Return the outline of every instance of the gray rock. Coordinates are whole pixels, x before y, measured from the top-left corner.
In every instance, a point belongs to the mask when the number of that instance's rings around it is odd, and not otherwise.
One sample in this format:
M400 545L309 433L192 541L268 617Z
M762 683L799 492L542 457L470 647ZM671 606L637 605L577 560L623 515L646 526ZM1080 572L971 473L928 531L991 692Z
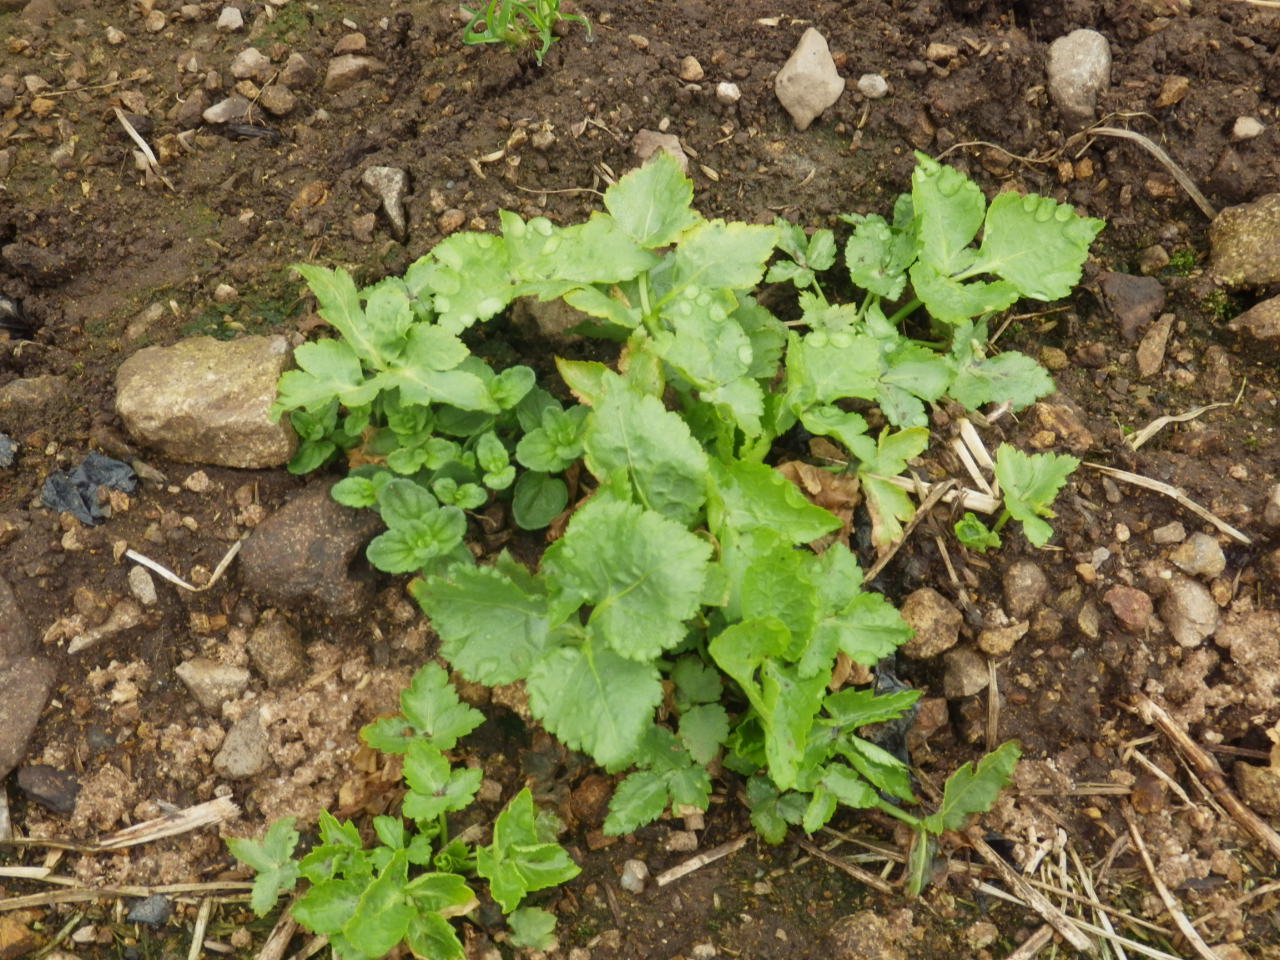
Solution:
M336 93L347 89L377 73L386 69L385 64L376 58L357 54L344 54L333 58L328 65L324 82L324 90L329 93Z
M43 764L34 764L18 768L15 779L18 787L27 798L55 813L66 816L73 812L80 789L80 782L74 773Z
M1221 211L1209 227L1209 239L1212 271L1219 281L1231 288L1268 285L1280 281L1280 193L1271 193L1249 203L1229 207Z
M0 782L6 777L22 759L40 716L48 700L55 678L55 670L52 663L40 656L27 654L0 661L0 691L4 691L4 696L0 696Z
M789 58L777 75L775 81L775 93L783 107L790 115L797 130L806 130L815 119L838 100L845 88L845 79L839 75L825 38L815 29L811 27L806 30Z
M1049 48L1047 71L1049 93L1064 119L1071 126L1085 126L1094 119L1099 94L1106 89L1110 82L1111 54L1108 42L1102 34L1089 29L1078 29L1054 41Z
M900 648L903 654L914 659L925 659L936 656L948 650L956 644L963 618L959 610L944 596L932 588L922 587L909 594L901 606L902 617L914 631L914 637Z
M258 103L269 113L274 116L285 116L294 110L297 105L297 98L286 85L275 83L270 83L263 87L258 98Z
M393 236L402 243L407 237L407 225L403 203L403 199L408 186L408 176L404 170L387 166L372 166L365 169L361 177L361 185L380 200L381 207L389 223Z
M1280 295L1262 301L1237 316L1227 325L1232 332L1245 332L1255 340L1265 343L1280 343Z
M219 751L213 760L213 769L221 776L228 779L243 779L257 775L269 765L270 759L267 736L262 727L259 710L253 709L234 723L228 732Z
M147 569L139 565L135 565L130 570L127 577L128 586L134 597L144 606L154 606L158 600L157 592L153 578Z
M1153 542L1160 545L1164 545L1182 542L1186 537L1185 528L1181 522L1175 520L1152 531Z
M727 81L720 81L715 88L715 94L717 101L723 105L729 106L738 103L741 98L741 91L739 86L735 83Z
M1099 278L1100 288L1125 340L1131 343L1135 341L1144 328L1159 314L1165 303L1166 295L1163 285L1155 278L1105 271Z
M633 895L642 893L649 875L649 869L644 861L637 859L629 859L624 862L619 883L622 888Z
M202 707L212 715L219 716L224 702L237 699L249 685L250 673L246 668L216 662L206 658L198 657L182 663L175 669L175 673Z
M0 577L0 662L35 652L36 637L10 585L4 578Z
M156 927L164 926L173 914L173 906L169 898L161 894L154 894L137 901L131 907L126 918L130 923L141 923Z
M225 342L209 337L189 338L170 347L148 347L133 354L119 368L116 379L116 409L131 436L176 460L251 469L279 466L290 461L298 441L287 422L272 422L269 412L276 395L276 383L290 360L285 338L253 336Z
M240 52L233 60L229 68L232 76L238 79L251 79L262 82L271 76L274 68L269 58L255 47L250 46Z
M668 153L679 162L682 172L688 173L689 160L682 147L677 136L641 128L633 137L631 145L633 152L643 164L660 151Z
M1017 560L1007 569L1003 583L1004 607L1009 616L1018 619L1026 618L1041 604L1048 589L1048 581L1042 569L1033 560Z
M1222 548L1215 538L1202 532L1195 532L1171 554L1170 558L1173 563L1190 576L1211 579L1221 574L1225 570L1226 560Z
M257 526L245 542L239 560L243 582L251 586L260 596L280 604L321 605L332 614L352 615L370 601L373 591L371 580L353 574L352 568L360 550L383 525L374 511L350 509L337 503L329 495L330 484L320 483L309 486L291 500L286 506Z
M186 97L174 108L171 114L172 119L182 128L192 128L202 122L204 113L210 106L208 94L203 88L196 88L188 93Z
M1135 352L1135 358L1140 378L1147 378L1159 372L1163 365L1166 353L1168 340L1176 318L1171 312L1162 315L1145 333Z
M10 382L0 389L0 414L19 416L38 416L62 400L67 396L67 378L55 375L42 375L29 378L21 378Z
M113 604L109 614L101 624L92 626L71 637L67 647L67 654L78 653L107 638L134 628L142 624L144 620L144 614L138 603L131 599L125 598Z
M304 675L307 669L308 662L298 629L282 616L276 615L265 619L251 634L247 644L247 650L253 664L271 686L283 685Z
M216 24L217 31L226 32L232 32L240 30L244 25L243 14L239 8L232 6L227 6L222 9Z
M884 77L879 74L868 73L861 76L857 83L858 90L865 98L874 100L882 98L888 94L888 84Z
M1195 580L1181 576L1175 576L1169 585L1160 607L1161 617L1176 641L1184 647L1195 647L1216 631L1219 623L1219 609L1207 588Z
M949 651L943 657L944 667L943 692L946 699L956 699L976 695L988 686L990 677L986 659L980 652L963 645Z
M299 90L312 86L316 79L316 73L314 68L303 54L294 52L288 57L281 71L279 81L292 90Z
M245 97L235 94L216 103L203 111L202 118L206 123L215 124L221 124L235 122L248 122L252 120L254 115L253 105Z
M1231 137L1233 141L1241 141L1256 138L1264 131L1265 127L1257 118L1250 116L1239 116L1233 125Z

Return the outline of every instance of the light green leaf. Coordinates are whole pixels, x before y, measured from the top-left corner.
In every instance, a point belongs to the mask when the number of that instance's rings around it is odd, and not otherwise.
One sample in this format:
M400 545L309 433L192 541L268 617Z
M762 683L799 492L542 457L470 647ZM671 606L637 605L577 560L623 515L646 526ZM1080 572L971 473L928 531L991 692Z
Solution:
M314 933L328 936L341 931L354 914L366 885L352 880L342 879L330 879L314 885L292 906L290 912L294 919Z
M707 290L750 290L759 283L765 273L765 265L773 250L778 233L776 227L715 220L701 222L685 233L674 253L675 280L672 293L677 293L690 285Z
M625 232L643 248L664 247L674 242L683 232L702 218L690 208L693 194L693 183L682 173L679 162L661 150L647 163L623 177L605 192L604 205Z
M416 672L409 686L401 691L400 702L405 718L418 733L424 735L441 751L452 750L459 739L471 732L484 721L484 716L477 710L461 702L445 670L437 664L428 663Z
M665 779L661 774L652 770L637 770L626 777L617 786L609 803L609 811L603 826L603 833L608 836L617 836L632 833L641 826L657 820L666 809L669 802L669 793Z
M920 260L939 274L949 276L967 268L977 255L968 246L982 225L987 202L980 188L963 174L953 168L945 166L917 151L917 165L913 173L911 196L917 231L917 241ZM917 285L916 294L929 301L921 295ZM917 284L913 273L912 283Z
M580 283L610 284L628 281L660 263L660 257L644 248L655 245L634 237L616 217L595 211L585 223L562 228L546 247L556 259L554 279Z
M1020 411L1056 389L1049 373L1033 359L1018 352L1008 351L987 359L977 359L959 368L953 382L948 389L948 394L968 409L975 410L986 404L1009 402L1014 411Z
M814 557L809 551L785 545L757 556L746 569L741 586L741 612L745 620L775 617L787 625L791 635L790 645L785 655L788 660L796 660L811 638L818 616L818 591L810 576L804 557Z
M1105 225L1104 221L1078 216L1072 207L1047 197L1006 192L994 198L986 215L983 240L976 261L965 271L971 275L991 273L1013 283L1024 297L1045 301L1067 297L1080 280L1082 267L1092 242Z
M777 371L787 339L787 327L768 310L760 305L750 296L740 295L738 308L732 312L732 317L749 337L752 350L752 363L747 375L754 379L772 379Z
M700 398L705 402L712 404L728 419L735 423L748 439L760 436L764 429L762 422L764 414L764 394L759 383L753 379L744 377L715 388L701 391Z
M335 398L345 406L355 407L372 401L380 386L376 378L367 379L356 355L344 340L327 339L301 345L294 351L294 359L300 369L285 371L278 384L278 397L272 408L272 415L278 417L281 412L298 409L318 411Z
M591 630L621 656L645 663L684 640L686 629L683 622L693 617L699 607L711 545L676 523L632 504L596 499L583 506L572 518L564 537L545 552L541 567L568 592L578 595L593 608L588 622Z
M258 872L254 882L250 904L256 915L262 918L273 909L281 893L292 891L300 874L298 864L291 858L300 836L294 828L295 818L282 818L271 825L261 842L240 838L227 838L228 847L233 856Z
M431 912L447 918L467 914L479 904L474 893L462 877L451 873L429 872L417 876L405 887L405 896L422 912Z
M904 763L892 754L875 744L861 738L848 734L838 742L837 749L862 776L877 788L903 800L914 801L909 771Z
M404 777L410 788L404 799L403 807L405 815L411 819L421 821L434 820L442 814L464 809L471 803L483 777L482 769L454 769L441 751L426 740L415 738L410 741L406 749L404 765Z
M1072 456L1048 453L1028 455L1003 442L997 450L995 473L1003 494L1005 507L1014 518L1023 524L1024 533L1034 546L1043 546L1053 534L1052 528L1041 517L1054 518L1051 505L1067 479L1080 464L1080 460Z
M532 470L547 473L559 473L583 455L582 440L589 408L577 404L566 412L557 406L550 406L543 410L540 420L540 426L527 432L519 441L516 450L516 458L524 466Z
M539 950L548 950L553 948L557 941L554 932L556 924L555 916L542 908L532 907L522 907L512 912L508 918L508 923L511 929L511 942L515 947Z
M896 232L883 217L873 214L855 219L846 218L856 226L845 247L845 260L853 283L872 293L890 300L901 298L906 282L906 271L916 255L913 235Z
M679 709L683 711L694 704L718 703L722 693L722 684L719 672L696 655L688 655L678 659L672 668L670 677L676 686L676 702Z
M477 872L489 881L492 895L507 914L514 910L528 893L566 882L578 874L580 869L559 844L540 841L537 825L537 818L530 790L526 787L512 799L495 820L492 844L477 849Z
M994 805L1000 790L1006 786L1020 757L1020 747L1017 741L1009 741L979 760L977 764L965 764L946 780L942 803L937 812L924 818L922 822L924 829L936 835L946 830L960 830L970 815L988 810Z
M616 768L626 764L637 750L645 730L652 725L654 711L662 699L662 686L655 666L623 658L591 638L580 647L561 647L534 664L526 681L532 713L567 746L587 753L603 766Z
M694 762L706 766L714 760L729 734L728 715L720 703L709 703L691 707L682 713L679 722L679 736Z
M829 717L823 724L846 729L854 729L899 718L921 697L921 690L905 690L887 694L879 694L870 689L845 688L824 698L823 707Z
M458 333L480 320L489 319L506 307L515 291L510 282L509 264L504 242L501 238L486 234L468 232L454 234L437 244L430 252L430 263L421 270L422 279L434 295L432 301L439 325L449 332Z
M751 812L751 821L762 837L770 844L780 844L785 838L788 826L802 823L807 806L807 800L803 794L792 792L781 793L766 777L756 776L747 781L747 799Z
M884 546L895 542L903 536L902 524L914 516L915 506L905 492L882 478L861 473L860 478L872 524L872 540L878 546Z
M550 630L548 606L545 595L527 589L496 567L460 565L450 567L447 574L412 583L409 589L429 617L433 627L442 640L442 653L467 680L492 686L511 683L526 676L534 662L545 653Z
M921 260L911 266L909 273L914 292L935 319L954 324L976 317L1002 310L1016 302L1019 295L1017 287L1008 281L983 282L975 280L963 283L948 276L926 261Z
M816 672L829 666L837 651L842 651L857 663L870 667L892 653L911 638L912 632L896 608L881 595L873 593L860 593L845 606L822 615L815 626L813 639L798 665L802 676L812 676Z
M830 403L847 398L876 399L880 369L879 346L872 337L838 332L829 334L824 331L813 331L802 338L794 333L790 335L787 353L786 391L788 404L798 413L818 404Z
M838 528L841 522L833 515L810 502L797 487L774 469L762 463L712 460L708 462L712 480L708 516L709 527L720 536L730 529L741 531L763 528L779 531L792 544L808 543Z
M818 783L813 791L801 822L802 829L808 834L813 834L827 823L837 810L837 801L835 796L828 790L824 784Z
M562 479L536 471L530 470L522 473L515 482L512 503L513 518L518 526L526 530L536 530L545 528L564 510L568 502L568 487Z
M656 342L657 352L696 388L709 389L737 380L749 371L753 357L749 338L722 303L695 287L687 287L682 294L665 305L662 315L672 326L673 333L659 338Z
M845 806L862 809L875 807L880 802L875 789L865 780L848 767L838 763L829 765L824 769L821 784Z
M305 264L296 264L292 267L307 281L308 286L317 299L319 315L338 331L345 342L358 357L376 367L381 367L389 354L394 355L400 347L400 333L391 325L374 326L368 323L352 278L344 269L331 270L323 267Z
M417 912L411 921L405 939L410 949L416 957L428 957L432 960L464 960L465 954L463 946L449 922L441 914Z
M666 410L656 397L639 395L627 389L611 389L588 418L584 441L587 469L604 482L616 472L625 471L630 480L637 500L645 507L683 523L689 522L697 513L706 496L707 457L679 415Z
M403 939L416 910L405 898L408 862L404 851L398 851L373 882L366 887L352 916L341 932L358 950L375 957L384 956Z

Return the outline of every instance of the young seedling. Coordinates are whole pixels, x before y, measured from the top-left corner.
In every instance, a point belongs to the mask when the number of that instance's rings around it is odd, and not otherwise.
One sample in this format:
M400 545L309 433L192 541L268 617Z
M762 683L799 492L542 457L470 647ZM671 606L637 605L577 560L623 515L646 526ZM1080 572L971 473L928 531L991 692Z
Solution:
M464 30L464 42L468 44L503 43L516 53L535 41L539 46L533 55L540 66L551 45L557 38L553 32L557 23L563 21L579 23L586 27L589 40L592 34L591 25L583 15L562 12L560 0L489 0L484 8L461 7L462 12L471 19Z

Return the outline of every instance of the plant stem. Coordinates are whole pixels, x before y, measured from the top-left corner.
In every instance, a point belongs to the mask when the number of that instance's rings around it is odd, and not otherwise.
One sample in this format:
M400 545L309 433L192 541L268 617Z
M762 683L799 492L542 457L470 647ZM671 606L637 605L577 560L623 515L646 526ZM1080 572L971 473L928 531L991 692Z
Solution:
M914 298L908 303L901 307L891 316L888 319L891 324L897 325L909 315L922 305L922 301L918 298Z

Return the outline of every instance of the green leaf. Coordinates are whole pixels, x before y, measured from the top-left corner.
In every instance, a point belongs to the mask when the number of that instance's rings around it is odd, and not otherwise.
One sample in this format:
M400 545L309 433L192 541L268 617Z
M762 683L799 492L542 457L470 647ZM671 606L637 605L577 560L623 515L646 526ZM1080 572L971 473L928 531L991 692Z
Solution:
M293 890L299 875L298 865L291 857L301 835L294 828L294 818L282 818L271 825L261 842L240 838L227 838L228 848L237 859L254 869L257 873L254 883L250 904L256 915L262 918L273 909L280 895Z
M684 234L673 255L675 275L673 294L693 285L706 290L750 290L759 283L765 272L765 264L772 252L778 235L777 227L714 220L700 222Z
M359 295L350 275L343 269L332 270L308 264L296 264L292 267L307 281L308 286L317 299L319 315L339 332L348 348L362 360L375 367L381 367L387 359L399 352L401 345L401 332L392 323L371 324L361 307Z
M759 437L764 430L762 419L764 415L764 394L758 382L746 376L718 387L701 391L700 396L703 401L714 405L722 417L733 422L747 438Z
M423 739L413 739L408 745L405 753L404 777L410 788L404 799L403 807L405 815L413 820L430 821L445 813L464 809L471 803L483 777L483 771L479 769L453 769L448 760L438 748Z
M699 609L711 545L671 520L632 504L595 499L586 504L573 517L563 538L545 552L542 565L548 576L593 607L588 623L593 633L603 639L619 655L645 663L684 640L685 624Z
M1007 281L1001 280L992 282L974 281L963 283L939 271L933 264L921 260L911 266L909 273L914 292L934 318L949 323L959 323L965 320L1002 310L1016 302L1019 295L1017 287Z
M960 830L970 815L988 810L994 805L1000 790L1006 786L1020 757L1020 747L1017 741L1009 741L979 760L976 766L972 763L963 765L946 781L941 805L937 812L922 819L924 829L936 835L946 830Z
M291 913L294 919L312 932L327 936L340 932L353 916L358 907L365 885L352 880L342 879L330 879L314 885L292 906Z
M349 408L371 402L380 387L377 378L367 379L357 356L344 340L326 339L301 345L294 351L294 361L300 368L283 373L278 384L278 397L272 407L272 416L278 418L282 412L298 409L316 412L335 399Z
M579 647L561 647L534 664L527 681L531 712L567 746L590 754L601 765L615 769L627 763L639 746L643 734L652 723L653 713L662 699L662 687L657 670L651 663L642 663L619 656L610 649L590 639Z
M690 285L679 295L664 306L661 316L671 325L673 333L658 338L656 342L657 352L685 379L699 389L712 389L743 377L751 368L752 350L748 336L730 314L736 303L726 305L706 291Z
M824 769L821 784L842 804L849 807L864 809L878 806L879 799L874 788L851 769L841 764L831 764Z
M841 522L832 514L809 501L797 487L774 469L764 464L755 462L710 460L711 491L708 513L708 525L719 537L727 530L745 531L762 528L780 531L791 544L808 543L838 528Z
M623 177L605 192L604 205L625 232L641 246L649 249L669 246L686 230L702 218L690 208L693 194L693 184L682 172L676 159L660 151L647 163Z
M724 707L718 703L708 703L689 708L681 714L679 725L679 736L694 762L706 766L714 760L729 734L729 721Z
M807 801L803 794L793 792L781 793L767 778L756 776L747 781L747 799L751 812L751 820L757 831L770 844L779 844L784 840L788 826L802 823L807 806Z
M853 284L891 301L901 298L906 282L906 271L916 256L914 235L895 231L883 217L873 214L848 220L856 226L845 247L845 259Z
M962 519L953 524L957 538L961 544L980 553L984 553L989 549L999 549L1002 544L999 534L989 528L972 512L966 512Z
M467 680L492 686L511 683L526 676L534 662L545 652L551 627L546 595L518 582L501 569L497 566L453 565L445 575L438 575L410 584L411 592L427 614L442 641L442 653Z
M517 445L516 458L524 467L544 473L557 473L564 470L583 455L582 438L589 410L587 406L577 405L565 412L557 406L548 406L543 410L538 428L526 432Z
M543 950L553 949L557 941L554 932L556 924L555 916L542 908L532 907L522 907L512 912L508 918L508 923L511 929L511 942L515 947Z
M812 554L785 544L756 557L746 569L741 586L741 611L744 619L776 617L788 626L792 638L784 657L793 661L798 658L812 636L818 618L818 592L803 558Z
M431 912L446 918L464 915L479 905L477 898L462 876L450 873L428 872L417 876L405 887L405 895L421 913Z
M1027 539L1035 546L1044 546L1052 535L1052 528L1040 517L1055 518L1051 505L1068 478L1080 464L1080 460L1073 456L1048 453L1028 455L1003 442L997 450L995 473L1003 494L1005 507L1013 518L1021 522Z
M1049 373L1033 359L1018 352L1008 351L987 359L975 359L959 367L948 392L951 397L970 410L975 410L986 404L1009 402L1014 411L1020 411L1056 389Z
M501 238L482 233L456 233L437 244L429 253L430 261L421 271L422 278L433 293L432 304L441 327L452 333L459 333L477 321L490 318L506 307L515 291L510 282L509 264L504 242Z
M768 310L760 305L750 296L739 295L739 304L732 316L749 338L752 351L752 363L747 375L755 379L772 379L776 374L787 339L787 327Z
M610 800L608 813L603 826L603 833L609 837L630 834L640 827L658 819L667 808L669 801L669 792L664 776L652 770L638 770L630 774L619 783Z
M992 273L1014 284L1022 296L1044 301L1066 298L1080 281L1082 267L1092 242L1105 225L1104 221L1078 216L1072 207L1047 197L1006 192L993 198L986 215L983 239L977 259L968 269L969 274Z
M799 665L802 676L812 676L818 671L829 667L836 651L842 651L857 663L870 667L891 654L911 638L912 632L897 609L881 595L873 593L860 593L846 605L820 616L814 630L814 638Z
M587 468L600 480L605 481L617 471L625 471L630 480L636 497L643 506L683 523L691 521L706 497L707 457L680 416L665 409L656 397L639 395L627 389L613 389L601 400L588 418L584 441Z
M920 261L942 276L949 276L967 268L977 255L968 247L982 225L987 202L980 188L963 174L953 168L942 165L926 155L916 151L917 165L913 172L911 196L917 231L917 241Z
M831 726L847 729L853 729L900 718L920 697L922 692L916 690L906 690L888 694L878 694L872 689L845 688L824 698L823 707L831 719L822 721Z
M818 783L812 793L801 822L802 829L808 834L813 834L827 823L837 810L837 799L827 788L824 784Z
M568 503L568 488L563 480L538 471L530 470L521 474L515 482L512 503L513 518L518 526L526 530L537 530L545 528L564 510Z
M876 787L900 799L911 801L915 799L911 787L909 771L903 762L892 754L877 745L856 736L847 735L837 743L837 749L862 776Z
M477 849L477 872L489 881L492 895L507 914L514 910L528 893L564 883L578 875L580 869L559 844L541 842L538 832L535 808L530 790L526 787L512 799L495 820L492 844Z
M696 655L680 657L672 668L670 676L676 687L676 702L679 709L683 711L695 704L705 704L718 703L722 694L722 684L719 672Z
M802 338L794 333L790 335L787 354L786 391L788 404L798 413L818 404L830 403L847 398L875 399L878 393L880 361L878 344L870 336L838 332L813 331Z
M579 401L589 406L597 406L608 393L610 384L616 376L605 364L595 361L572 361L556 356L556 366L564 383Z
M376 878L364 891L351 918L341 931L354 947L376 958L385 955L405 937L410 923L416 912L405 896L408 863L404 851L398 851Z
M436 913L418 913L411 920L405 938L410 949L416 957L425 957L434 960L464 960L465 952L462 944L447 919Z
M404 716L416 731L430 739L434 746L443 751L452 750L460 738L470 733L484 721L484 716L477 710L461 702L445 670L437 664L428 663L416 672L409 686L401 692L400 701Z

